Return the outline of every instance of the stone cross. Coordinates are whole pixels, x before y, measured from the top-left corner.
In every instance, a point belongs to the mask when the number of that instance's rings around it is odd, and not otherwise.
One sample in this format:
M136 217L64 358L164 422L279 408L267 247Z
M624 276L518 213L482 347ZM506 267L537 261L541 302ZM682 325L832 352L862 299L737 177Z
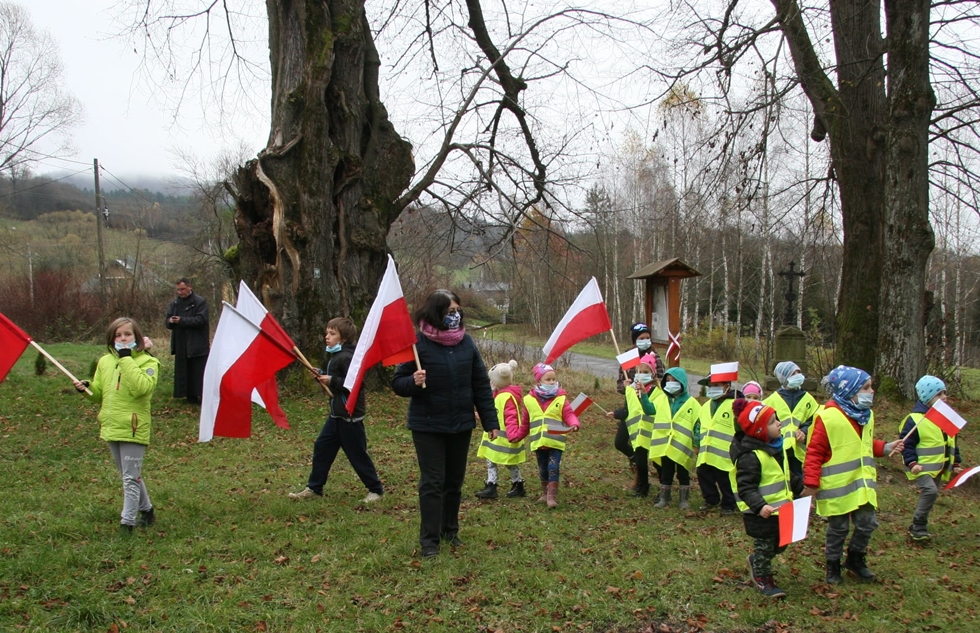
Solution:
M805 276L805 271L795 271L795 261L790 261L788 271L780 271L777 274L788 279L788 290L784 296L787 302L784 324L790 326L795 325L796 321L796 312L794 308L794 303L798 296L794 290L794 282L797 277L801 278Z

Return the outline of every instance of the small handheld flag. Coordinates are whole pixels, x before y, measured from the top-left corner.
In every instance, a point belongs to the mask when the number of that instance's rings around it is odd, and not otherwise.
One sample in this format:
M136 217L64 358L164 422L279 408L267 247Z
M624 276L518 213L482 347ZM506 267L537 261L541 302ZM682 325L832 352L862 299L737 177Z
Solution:
M712 364L710 368L710 381L713 383L730 382L734 382L738 380L739 363L737 361L728 363Z
M593 400L584 393L580 393L571 403L571 407L576 416L580 416L587 408L593 404Z
M810 511L812 503L812 497L803 497L790 503L786 503L778 508L779 536L779 547L805 539L807 535L810 517Z
M634 368L640 364L640 358L639 351L637 348L633 348L617 356L616 359L624 371L627 371Z
M980 465L966 470L953 477L944 488L948 490L960 486L980 471Z
M925 413L924 418L929 420L937 426L946 434L950 436L955 436L968 422L963 418L944 401L940 399Z

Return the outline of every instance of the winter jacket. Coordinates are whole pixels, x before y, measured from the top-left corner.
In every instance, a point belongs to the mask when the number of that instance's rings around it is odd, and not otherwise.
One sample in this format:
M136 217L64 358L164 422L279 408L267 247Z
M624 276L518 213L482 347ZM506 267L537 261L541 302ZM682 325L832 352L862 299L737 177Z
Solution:
M532 388L528 394L532 396L537 400L541 409L543 410L547 409L553 399L559 396L566 396L565 401L562 407L562 420L565 425L578 429L580 426L580 422L571 405L571 400L568 393L560 387L554 396L545 398L538 393L536 389Z
M407 427L413 431L432 433L456 434L476 428L475 408L480 417L483 431L500 430L487 369L473 340L467 333L457 345L447 346L436 343L418 332L416 345L421 366L426 372L425 388L416 385L413 376L416 370L415 362L404 363L398 366L391 384L393 391L398 395L411 398L408 410Z
M653 416L656 412L656 408L650 399L649 394L656 385L652 382L646 386L644 391L639 394L639 401L645 415ZM613 411L613 417L618 420L625 421L628 417L628 406L624 401L624 405Z
M518 385L510 385L492 393L495 397L500 393L509 393L515 397L517 405L514 401L508 401L505 406L503 423L508 442L517 442L527 436L530 428L529 417L527 410L523 405L523 389Z
M903 459L904 463L907 468L911 468L917 463L918 459L917 449L920 439L918 429L911 431L915 423L912 417L908 416L905 421L899 437L907 437L904 442ZM925 413L931 408L920 401L916 401L912 413ZM954 464L961 464L961 458L958 445L954 445Z
M91 396L85 396L91 401L102 404L98 417L101 426L100 438L105 441L118 441L149 445L150 441L151 422L150 407L152 395L159 377L159 360L143 350L127 357L119 358L116 353L105 354L100 360L90 386Z
M170 305L166 315L165 324L168 330L172 330L170 349L172 355L182 356L178 351L178 346L183 346L183 356L189 358L205 356L209 353L209 309L206 300L197 294L192 293L186 299L178 297ZM169 322L172 316L180 316L180 322L174 323Z
M364 388L359 391L353 414L349 414L346 408L349 391L343 387L355 348L354 344L344 343L341 350L331 356L323 373L330 376L329 388L334 395L331 399L330 410L330 416L345 419L364 418L366 410Z
M783 447L776 448L755 438L747 436L739 429L731 446L731 456L736 468L736 494L750 509L752 513L742 513L747 535L757 538L769 538L779 535L778 515L772 515L768 518L763 518L759 515L766 502L759 490L762 473L762 466L755 451L761 449L776 460L784 471L788 468ZM791 474L790 485L794 498L801 494L803 487L801 477Z
M807 454L804 463L804 483L807 488L819 488L822 466L830 460L832 453L826 429L818 413L815 417L807 447ZM878 457L884 456L884 440L873 439L873 456ZM865 427L848 418L860 438ZM836 408L843 413L835 401L831 400L826 403L825 408Z

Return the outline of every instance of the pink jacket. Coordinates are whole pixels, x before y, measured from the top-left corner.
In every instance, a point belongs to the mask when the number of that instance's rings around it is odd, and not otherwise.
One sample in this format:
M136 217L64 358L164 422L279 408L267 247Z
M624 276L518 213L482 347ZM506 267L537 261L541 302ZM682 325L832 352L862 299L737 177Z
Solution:
M516 442L528 436L530 427L529 422L529 415L526 408L523 404L523 391L519 385L510 385L493 392L495 398L499 393L504 392L512 394L516 398L517 406L512 400L507 401L504 408L504 419L499 421L506 432L508 442Z
M569 398L567 392L560 387L555 397L566 395L562 410L562 420L568 427L580 428L580 422L571 405L571 398ZM546 409L554 398L544 399L540 397L533 387L530 393L537 399L542 409Z

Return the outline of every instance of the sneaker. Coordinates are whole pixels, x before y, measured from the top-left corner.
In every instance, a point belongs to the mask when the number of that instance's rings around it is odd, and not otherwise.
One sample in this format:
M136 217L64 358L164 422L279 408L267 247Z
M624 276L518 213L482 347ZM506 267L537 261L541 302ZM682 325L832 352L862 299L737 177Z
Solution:
M321 497L323 495L318 494L308 487L301 491L302 492L296 493L289 493L288 497L295 500L302 500L313 499Z
M136 523L136 527L147 527L152 526L155 522L155 516L154 509L152 508L148 511L140 511L140 515Z
M369 492L363 500L364 503L372 503L383 499L383 493L379 494L374 492Z
M909 535L912 541L917 542L923 542L931 540L931 533L930 535L925 527L915 524L911 524L908 528Z
M775 584L773 576L770 575L765 577L757 579L755 582L756 586L766 597L773 598L786 598L786 593Z

